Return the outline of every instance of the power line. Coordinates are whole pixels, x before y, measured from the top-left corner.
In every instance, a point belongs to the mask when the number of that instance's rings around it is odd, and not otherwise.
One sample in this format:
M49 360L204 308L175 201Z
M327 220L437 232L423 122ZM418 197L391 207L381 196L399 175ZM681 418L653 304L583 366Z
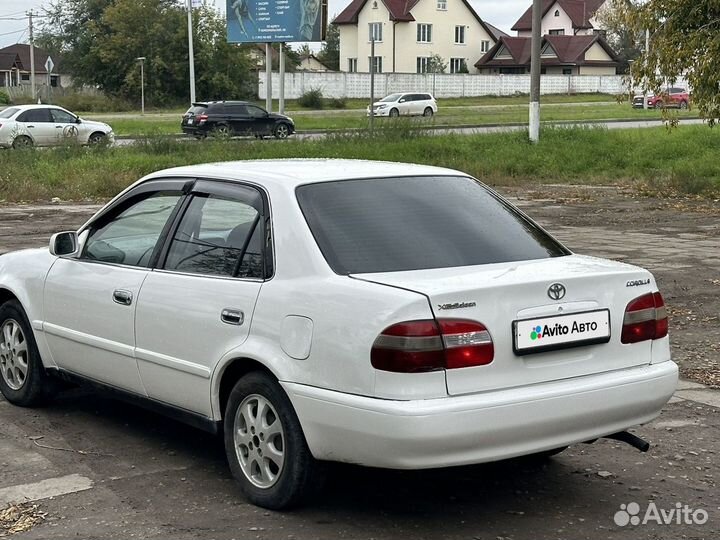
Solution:
M25 30L24 28L19 30L4 33L0 33L0 36L4 36L18 33L25 32L26 28Z

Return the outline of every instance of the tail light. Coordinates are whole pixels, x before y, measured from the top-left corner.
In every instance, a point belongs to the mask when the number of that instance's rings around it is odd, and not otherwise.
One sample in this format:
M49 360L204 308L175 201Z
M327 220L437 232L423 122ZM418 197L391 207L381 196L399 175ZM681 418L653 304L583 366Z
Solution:
M400 373L417 373L486 365L492 363L494 356L494 348L491 336L485 326L477 322L460 319L431 319L403 322L389 327L380 334L373 345L371 353L371 363L376 369Z
M667 313L663 298L659 292L646 294L631 301L626 308L624 317L621 341L624 344L634 343L643 341L664 338L668 333L668 324Z
M208 120L208 115L206 114L201 114L196 117L198 123L202 123Z

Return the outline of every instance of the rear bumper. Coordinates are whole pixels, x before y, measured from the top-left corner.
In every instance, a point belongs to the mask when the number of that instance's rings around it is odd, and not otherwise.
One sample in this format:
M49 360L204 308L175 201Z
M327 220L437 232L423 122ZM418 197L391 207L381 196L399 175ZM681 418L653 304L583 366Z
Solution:
M678 377L678 368L671 360L659 364L512 389L429 400L391 401L346 394L292 383L283 383L297 413L312 453L317 459L355 463L368 466L401 469L417 469L454 466L493 461L539 452L590 440L648 422L657 417L675 390Z

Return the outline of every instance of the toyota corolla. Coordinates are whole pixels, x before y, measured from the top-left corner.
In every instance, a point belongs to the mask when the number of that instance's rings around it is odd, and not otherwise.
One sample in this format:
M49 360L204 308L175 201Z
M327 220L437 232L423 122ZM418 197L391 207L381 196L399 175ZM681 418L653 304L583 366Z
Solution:
M286 160L224 163L178 168L150 174L120 194L77 231L54 234L49 248L20 251L0 257L0 391L10 403L30 407L49 397L49 377L87 383L223 435L229 465L243 492L255 504L278 510L299 503L312 488L324 460L395 469L423 469L489 462L529 454L553 455L570 445L613 436L645 451L647 444L625 430L655 419L674 391L678 367L671 361L666 310L655 280L646 269L573 253L494 191L460 171L407 164L324 160Z

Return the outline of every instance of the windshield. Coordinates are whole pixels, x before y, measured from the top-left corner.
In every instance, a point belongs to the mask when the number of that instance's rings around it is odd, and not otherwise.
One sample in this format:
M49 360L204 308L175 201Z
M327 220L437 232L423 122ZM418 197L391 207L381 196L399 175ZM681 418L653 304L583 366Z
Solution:
M403 94L392 94L388 96L379 101L383 102L395 102L399 100Z
M11 108L7 108L0 112L0 118L6 118L4 119L10 118L20 110L17 108L9 107Z
M478 182L468 177L404 177L340 181L307 185L297 188L297 198L311 230L328 264L339 274L387 272L480 265L513 261L541 259L569 255L567 250L507 203L501 200Z

